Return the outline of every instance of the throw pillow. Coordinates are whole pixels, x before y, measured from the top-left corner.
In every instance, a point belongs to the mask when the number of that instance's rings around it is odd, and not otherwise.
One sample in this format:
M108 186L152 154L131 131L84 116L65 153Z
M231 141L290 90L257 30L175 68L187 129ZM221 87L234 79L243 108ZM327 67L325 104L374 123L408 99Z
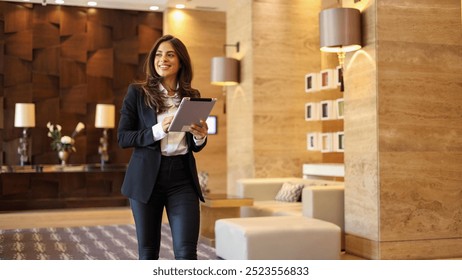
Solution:
M279 201L288 202L296 202L300 200L301 194L304 187L304 184L300 183L296 183L284 182L281 188L276 195L275 200Z

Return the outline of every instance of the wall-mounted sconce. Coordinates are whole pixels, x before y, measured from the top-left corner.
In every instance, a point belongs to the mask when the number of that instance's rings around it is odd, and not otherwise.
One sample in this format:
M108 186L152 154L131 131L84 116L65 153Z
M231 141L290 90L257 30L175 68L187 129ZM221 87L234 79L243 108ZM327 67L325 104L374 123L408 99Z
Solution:
M319 17L320 39L320 51L325 52L338 53L339 64L341 68L340 74L342 75L341 80L341 92L344 89L343 76L345 52L355 51L361 48L361 15L359 9L349 8L333 8L329 9L321 10Z
M100 140L98 151L101 157L100 163L102 168L109 160L108 147L108 135L107 130L115 127L115 105L109 104L96 104L95 124L95 128L103 128L103 134Z
M239 82L239 62L236 58L222 57L213 57L211 63L211 84L215 85L224 86L228 86L237 85ZM237 52L239 52L239 41L235 45L229 44L224 44L224 49L229 46L236 47Z
M19 140L18 153L20 161L20 165L23 166L31 163L31 150L32 140L28 134L28 128L35 127L35 104L31 103L15 103L15 110L14 127L23 128L22 136Z
M213 57L211 61L211 84L221 86L223 87L223 96L226 96L225 86L232 86L237 85L240 81L239 77L240 75L240 64L238 59L226 57ZM226 55L226 47L235 47L237 52L239 52L240 43L238 42L235 44L224 44L224 52ZM226 99L225 97L223 112L226 113Z

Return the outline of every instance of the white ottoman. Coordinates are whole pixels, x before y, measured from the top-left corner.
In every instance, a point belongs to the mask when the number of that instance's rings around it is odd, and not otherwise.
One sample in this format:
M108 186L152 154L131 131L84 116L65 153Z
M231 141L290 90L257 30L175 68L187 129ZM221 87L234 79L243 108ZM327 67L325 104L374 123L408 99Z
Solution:
M218 257L228 260L242 260L246 259L253 260L322 260L339 259L341 251L341 229L335 224L317 219L300 216L273 216L271 217L259 217L239 218L221 219L216 221L215 228L216 253Z

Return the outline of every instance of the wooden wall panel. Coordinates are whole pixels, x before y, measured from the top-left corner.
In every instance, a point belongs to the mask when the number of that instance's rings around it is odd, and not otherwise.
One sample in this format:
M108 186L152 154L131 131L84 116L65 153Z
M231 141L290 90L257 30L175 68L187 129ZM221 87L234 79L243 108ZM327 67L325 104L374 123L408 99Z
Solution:
M37 49L33 50L34 58L32 65L32 70L36 73L46 74L55 76L59 76L60 72L60 61L59 57L60 53L60 49L59 44L58 46L50 47L42 49Z
M50 75L39 73L34 72L32 76L32 84L34 85L32 89L32 96L34 96L34 100L40 101L46 99L55 97L59 97L59 77L57 76Z
M65 36L85 33L86 31L87 15L84 9L80 9L75 7L61 6L61 11L59 19L60 27L60 35Z
M41 48L54 47L59 46L60 40L59 27L53 24L49 23L36 23L33 27L33 41L32 48Z
M28 4L24 4L20 5L13 3L5 3L3 16L5 21L4 30L5 33L10 33L24 31L32 28L32 8L36 5Z
M139 45L139 53L140 53L148 54L152 47L155 42L154 38L158 37L160 34L158 30L155 30L144 25L140 25L138 31L139 29L139 34L146 38L150 38L152 39L144 40L140 40Z
M133 50L139 50L139 45L138 38L135 36L123 40L114 42L114 57L116 61L129 64L137 65L139 61L138 52L134 52ZM151 47L154 43L153 41Z
M78 33L73 35L72 35L61 38L61 57L66 58L80 62L86 63L87 59L87 49L81 46L87 46L87 33Z
M112 48L112 31L110 27L101 25L97 23L93 22L87 22L87 51L96 51L100 49L107 48Z
M139 59L139 64L137 65L128 64L117 61L114 62L114 76L112 80L114 89L118 89L125 88L129 83L133 82L134 77L138 77L142 71L141 72L142 66L142 62L145 60L142 58Z
M145 25L159 32L162 32L163 28L161 28L163 24L163 15L160 13L138 13L137 20L138 18L138 26L142 26Z
M91 54L88 58L87 64L87 68L86 73L91 76L113 78L113 58L114 56L112 47L108 49L100 49Z
M4 109L3 111L4 105L4 97L2 97L4 96L0 97L0 129L3 129L4 127ZM2 147L0 147L0 152L3 156L2 150ZM2 159L2 156L0 156L0 159Z
M4 95L8 104L14 105L14 103L19 102L30 102L33 98L32 89L34 84L30 83L19 83L12 86L4 88ZM10 124L13 125L13 123Z
M63 108L62 110L66 112L85 115L87 112L87 100L85 99L87 91L87 85L79 85L81 86L76 86L66 89L61 90L61 104Z
M143 12L50 5L45 6L32 4L0 2L0 96L4 96L4 129L2 134L3 142L0 159L1 163L14 165L19 162L16 150L21 129L13 127L15 102L34 102L36 106L36 127L30 130L33 139L32 160L34 164L55 164L59 162L55 151L50 150L51 139L47 136L46 122L62 125L64 134L69 135L79 121L86 123L86 129L76 139L77 153L71 155L69 163L99 163L98 145L102 130L93 128L96 103L114 103L118 114L129 83L139 76L142 63L146 52L141 50L140 45L146 46L151 45L162 35L163 13ZM122 150L118 147L114 131L109 131L110 141L109 147L110 163L127 163L130 155L130 150ZM119 117L116 113L116 124Z
M0 35L2 39L0 41L0 74L4 75L4 57L5 43L3 39L3 33L0 32ZM3 84L3 75L1 78L1 84ZM1 88L0 86L0 93L3 89L2 86ZM0 27L1 29L1 25Z
M86 64L84 64L69 60L65 59L60 59L60 88L68 88L73 86L77 86L86 83Z
M60 19L60 13L62 6L57 5L55 6L49 6L35 5L33 11L32 16L33 26L38 25L36 24L46 23L53 24L58 27L59 27Z
M87 75L87 85L88 87L85 95L83 95L84 99L89 103L97 104L99 100L101 104L102 103L111 103L114 95L113 90L113 79L106 78L102 77L98 77Z
M31 81L32 74L31 71L32 69L31 62L25 61L15 56L5 55L5 66L6 70L4 74L4 86L7 87L19 84L28 83Z
M31 49L33 38L33 29L27 29L29 30L24 30L16 33L10 34L6 36L5 45L5 54L17 57L28 61L32 61L32 47Z
M116 41L122 40L135 37L137 34L137 28L138 26L137 21L138 21L136 13L131 13L127 12L119 15L117 17L113 22L112 29L113 27L113 40Z
M87 24L90 22L99 25L110 27L114 25L114 22L120 20L124 13L135 13L137 12L129 11L120 11L123 13L119 13L119 10L105 9L94 8L90 8L86 10L87 12Z

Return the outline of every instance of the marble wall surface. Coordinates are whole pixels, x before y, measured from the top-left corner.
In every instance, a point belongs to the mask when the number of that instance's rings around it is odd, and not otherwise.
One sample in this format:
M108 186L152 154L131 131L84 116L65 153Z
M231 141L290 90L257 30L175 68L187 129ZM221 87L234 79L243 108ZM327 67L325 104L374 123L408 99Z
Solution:
M348 252L368 259L411 259L460 257L462 245L462 210L460 202L462 198L462 178L461 105L462 51L461 4L459 0L396 1L392 0L344 1L342 6L357 7L362 11L363 48L352 54L347 54L345 78L345 195L346 247ZM241 42L241 52L228 54L241 59L241 85L227 89L228 127L228 185L243 177L299 176L300 164L307 162L324 162L329 159L308 154L301 131L306 131L306 122L302 119L304 99L302 76L312 69L330 67L335 61L319 52L318 13L320 9L335 6L339 1L253 1L247 0L230 9L227 15L227 43Z
M362 34L363 48L353 54L348 54L345 63L345 90L344 94L345 104L345 117L344 121L345 137L345 228L348 235L360 236L374 240L379 240L379 223L378 184L379 180L378 173L377 98L377 90L376 37L374 21L376 17L374 3L370 3L362 12ZM347 239L347 246L353 247L350 239ZM359 253L352 249L349 253ZM365 246L359 249L364 250Z
M363 10L363 22L365 47L354 55L349 62L351 66L347 79L357 89L346 92L345 111L346 217L347 251L374 259L408 259L460 257L462 253L462 172L462 141L461 110L462 47L461 2L457 0L447 1L377 1L366 1L370 4Z
M228 1L227 21L226 33L227 43L232 44L239 42L240 46L239 52L232 48L227 48L227 55L240 60L240 81L239 85L226 88L227 116L228 120L227 155L227 187L228 189L233 187L237 179L242 178L252 178L255 174L254 164L253 113L253 90L254 86L253 81L254 71L253 62L252 27L252 17L251 0L243 0L239 1Z
M321 63L319 47L318 15L320 8L320 1L241 1L230 6L227 17L227 38L229 43L240 42L242 48L240 53L236 54L241 60L242 81L240 85L227 91L228 108L228 184L234 184L235 179L249 177L268 177L301 176L303 162L322 162L321 155L309 155L306 150L306 139L307 125L304 119L304 107L306 95L304 91L304 75L313 69L320 70Z

